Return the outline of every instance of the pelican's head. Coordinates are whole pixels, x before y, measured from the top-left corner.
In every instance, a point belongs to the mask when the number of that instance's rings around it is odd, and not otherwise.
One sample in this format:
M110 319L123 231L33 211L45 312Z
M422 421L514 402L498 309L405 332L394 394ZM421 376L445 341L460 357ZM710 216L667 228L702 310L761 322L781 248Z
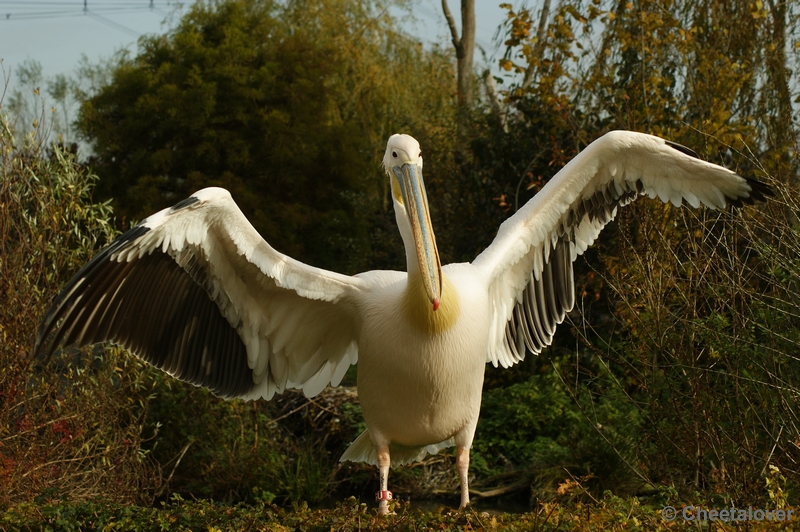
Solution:
M383 161L385 170L390 180L394 205L401 232L403 236L409 262L409 275L412 275L413 265L409 248L408 236L413 239L419 271L426 294L432 305L434 310L438 309L442 292L442 280L441 265L431 224L426 193L422 176L423 161L419 143L409 135L395 134L389 138Z

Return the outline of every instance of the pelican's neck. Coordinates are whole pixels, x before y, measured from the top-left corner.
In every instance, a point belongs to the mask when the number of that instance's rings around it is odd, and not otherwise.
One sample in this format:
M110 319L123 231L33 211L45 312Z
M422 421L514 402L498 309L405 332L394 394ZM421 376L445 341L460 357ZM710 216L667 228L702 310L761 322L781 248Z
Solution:
M442 291L439 308L434 311L433 306L426 293L418 259L412 229L404 208L395 200L395 209L397 225L405 247L407 266L407 280L402 301L405 316L417 329L426 334L436 334L448 330L457 320L460 313L460 304L457 291L450 280L442 273Z
M421 276L418 257L417 259L416 246L411 226L409 222L408 217L405 212L405 208L400 205L395 198L394 205L397 225L403 241L406 256L407 270L410 277L413 274Z

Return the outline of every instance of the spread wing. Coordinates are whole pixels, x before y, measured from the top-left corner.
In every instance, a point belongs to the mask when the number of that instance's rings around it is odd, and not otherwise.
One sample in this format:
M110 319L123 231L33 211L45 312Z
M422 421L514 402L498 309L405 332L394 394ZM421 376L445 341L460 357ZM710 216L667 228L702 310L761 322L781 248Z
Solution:
M617 209L644 195L680 206L684 200L695 208L702 204L713 209L723 209L727 203L738 205L764 199L773 193L765 184L740 176L729 170L702 160L690 149L650 135L624 131L616 131L607 134L589 145L552 178L541 191L501 226L493 243L472 262L489 278L489 295L493 310L487 361L507 367L523 359L526 347L536 354L551 343L556 326L574 305L575 297L572 263L595 239L604 226L615 217Z
M269 398L287 388L301 388L308 397L317 394L329 383L337 386L349 366L357 362L353 296L365 286L360 279L313 268L277 252L260 237L225 189L208 188L150 217L120 236L84 267L57 296L41 324L36 345L37 354L50 355L60 345L86 345L106 341L121 345L142 359L180 379L205 388L222 397Z

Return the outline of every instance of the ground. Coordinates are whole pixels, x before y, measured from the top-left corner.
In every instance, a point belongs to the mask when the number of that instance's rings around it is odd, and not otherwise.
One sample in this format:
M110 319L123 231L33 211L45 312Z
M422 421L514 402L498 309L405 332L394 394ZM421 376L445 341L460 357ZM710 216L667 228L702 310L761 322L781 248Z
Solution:
M228 530L245 531L358 531L362 530L393 531L553 531L557 530L604 531L646 530L651 531L680 530L688 527L722 531L745 529L754 531L767 530L796 530L795 521L783 522L750 516L747 523L716 520L699 523L681 518L681 509L692 503L677 504L678 518L666 521L663 506L644 503L638 498L623 499L608 495L602 499L589 504L577 501L541 503L529 513L490 513L469 509L461 513L445 507L423 512L404 502L393 502L394 514L383 518L377 517L375 509L353 498L346 499L331 509L310 510L304 503L288 509L267 504L233 506L207 501L185 501L177 497L158 508L101 503L28 503L9 508L0 519L0 530L105 530L112 531L135 530L216 531Z

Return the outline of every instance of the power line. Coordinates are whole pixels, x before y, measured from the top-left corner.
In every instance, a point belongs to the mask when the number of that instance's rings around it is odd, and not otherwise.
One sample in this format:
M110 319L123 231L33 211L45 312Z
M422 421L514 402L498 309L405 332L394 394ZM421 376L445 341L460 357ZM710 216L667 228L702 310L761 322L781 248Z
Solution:
M92 17L102 23L112 28L117 29L137 38L141 36L140 33L127 27L117 23L92 11L86 11L86 14Z
M29 2L23 2L19 0L0 0L0 18L7 20L24 20L56 18L89 14L91 12L98 15L119 15L150 11L157 11L165 16L169 13L156 6L153 0L131 0L123 2L111 2L103 0L88 2L88 0L78 1L61 2L50 0L33 0ZM8 9L4 14L4 8Z
M0 10L6 8L10 10L5 13L0 12L0 18L10 21L37 20L87 16L106 26L136 38L143 35L137 31L110 19L103 15L120 15L146 12L144 11L158 12L164 16L169 14L156 6L154 0L133 0L118 2L111 2L107 0L97 0L90 2L86 0L73 0L66 2L62 2L51 0L33 0L29 1L11 0L0 0ZM55 8L63 8L59 10Z
M14 13L6 13L6 20L14 21L15 20L24 20L42 18L58 18L64 16L73 16L84 15L88 13L95 13L109 15L118 15L151 11L147 8L127 8L129 9L95 10L94 9L85 11L81 10L77 11L73 10L67 11L37 11Z
M71 0L67 2L61 1L38 1L34 0L30 1L14 0L0 0L0 6L18 7L16 6L33 7L41 6L44 7L67 7L83 9L84 6L93 8L100 7L106 8L111 7L137 7L156 8L155 3L147 0L134 0L115 2L117 1L99 0L93 0L91 3L87 2ZM168 4L172 2L161 2Z

